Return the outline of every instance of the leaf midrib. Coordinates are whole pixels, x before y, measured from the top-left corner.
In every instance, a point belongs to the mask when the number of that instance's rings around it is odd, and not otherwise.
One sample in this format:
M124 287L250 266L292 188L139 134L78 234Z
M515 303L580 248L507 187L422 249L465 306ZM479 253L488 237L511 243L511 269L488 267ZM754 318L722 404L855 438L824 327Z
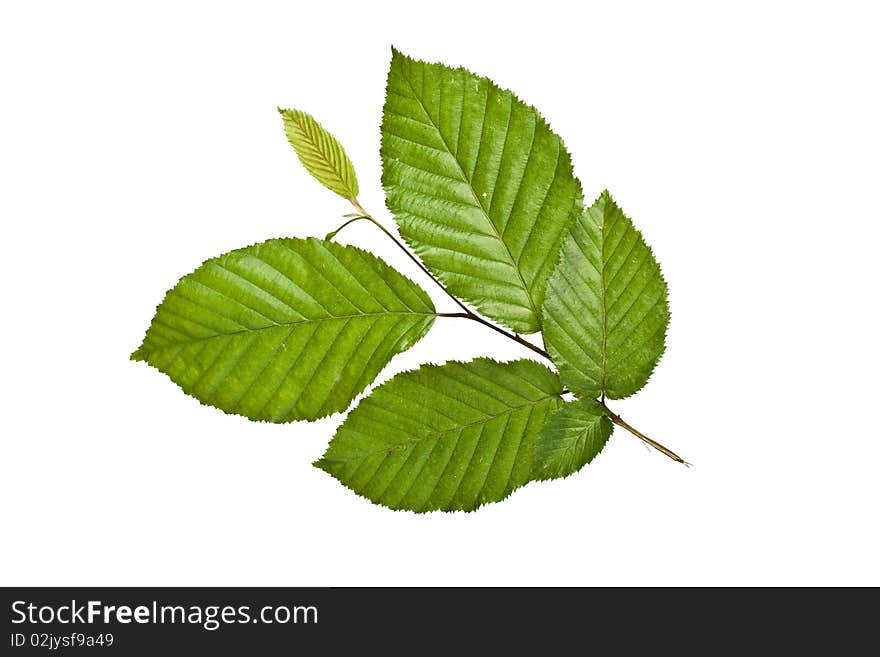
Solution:
M436 317L440 315L435 312L390 311L386 312L363 313L315 318L309 318L297 321L276 323L254 328L248 328L227 332L219 333L199 338L171 342L167 345L150 350L154 354L169 348L178 347L212 340L217 338L256 333L267 330L325 321L346 320L361 318L396 316Z
M452 158L474 201L475 205L491 228L495 236L502 245L510 261L511 267L515 271L529 302L530 310L537 321L539 315L529 287L526 283L509 247L502 237L494 223L480 202L473 187L472 181L465 172L456 154L451 150L450 146L438 124L437 124L417 93L412 83L407 75L402 75L417 102L437 133L446 151Z
M552 398L561 399L560 394L552 393L531 402L511 407L496 415L488 415L476 421L445 430L432 431L422 437L384 447L377 450L362 453L346 458L329 458L325 457L320 460L330 463L345 463L355 460L364 459L399 448L420 443L427 440L436 439L446 434L458 431L463 431L467 428L481 424L486 424L491 421L511 414L520 409L533 407Z
M605 256L605 233L606 205L603 209L601 220L601 227L599 237L601 244L600 252L602 260L602 264L600 272L600 290L601 298L602 330L601 375L600 388L601 398L604 402L606 391L607 351L607 313L606 302L605 269L607 264L607 260Z
M335 169L328 153L324 148L313 139L301 118L297 115L296 122L305 142L306 140L324 160L329 165L325 168L325 172L330 174L341 187L353 198L352 189L340 172ZM342 163L343 168L345 163Z

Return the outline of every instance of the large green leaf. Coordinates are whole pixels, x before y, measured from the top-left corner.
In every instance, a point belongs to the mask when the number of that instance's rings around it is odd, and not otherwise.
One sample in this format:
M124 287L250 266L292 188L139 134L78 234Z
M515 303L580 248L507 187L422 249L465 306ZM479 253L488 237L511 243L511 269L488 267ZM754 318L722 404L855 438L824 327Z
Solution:
M542 430L536 446L535 464L533 474L534 479L550 479L564 477L576 472L592 460L602 450L613 430L613 425L602 407L597 401L586 398L566 403L549 417Z
M486 315L523 334L540 330L540 311L547 280L556 261L564 235L575 216L583 210L580 183L574 178L569 153L538 112L495 84L464 69L413 60L394 50L388 79L382 126L383 183L389 208L400 226L401 234L448 289Z
M666 285L657 262L639 232L606 190L573 226L563 246L560 262L550 279L544 304L544 342L559 370L564 384L579 395L623 398L637 392L647 381L664 350L669 314Z
M256 420L279 422L315 419L343 409L369 384L394 355L409 348L429 330L436 316L432 302L421 288L376 257L360 249L315 239L275 239L231 252L208 261L192 273L182 278L161 303L142 344L131 358L145 361L171 377L184 391L209 405Z
M464 363L451 361L441 366L429 365L398 375L377 388L352 411L336 433L323 458L315 464L359 494L387 507L417 511L442 510L473 510L485 503L501 500L528 481L533 466L534 444L546 416L561 404L559 376L544 366L526 359L502 364L486 358Z
M353 166L344 149L335 137L327 131L310 115L299 110L278 108L282 116L287 137L307 171L327 188L350 200L355 199L358 193L358 183Z

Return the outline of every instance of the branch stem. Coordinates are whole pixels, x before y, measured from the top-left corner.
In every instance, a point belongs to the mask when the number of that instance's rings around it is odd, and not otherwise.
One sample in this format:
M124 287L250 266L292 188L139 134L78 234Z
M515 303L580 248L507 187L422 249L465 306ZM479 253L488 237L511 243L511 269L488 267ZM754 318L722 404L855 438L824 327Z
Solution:
M439 316L448 317L457 317L466 318L477 322L489 328L531 350L549 360L551 359L549 353L545 350L517 335L487 321L470 311L462 313L440 313Z
M640 439L645 443L664 454L671 459L688 466L691 465L675 453L661 444L648 437L624 421L620 416L616 414L607 407L603 400L600 403L613 423L625 429Z
M552 362L551 358L548 352L518 335L508 331L484 319L473 312L448 290L444 284L428 270L414 254L384 226L372 217L363 207L355 197L348 199L361 215L346 222L330 235L328 239L349 224L361 219L365 219L369 221L380 230L426 275L448 296L461 308L463 312L449 313L436 313L440 317L455 317L468 319L479 323L527 348ZM627 423L618 415L609 409L605 404L605 396L603 392L599 401L612 422L630 432L651 447L661 452L674 461L689 466L687 462L671 450L645 435Z
M531 350L550 361L550 356L548 352L518 335L508 331L486 320L474 313L446 288L444 284L431 273L406 246L363 208L356 198L351 198L350 201L362 216L347 222L340 229L349 223L361 218L368 220L378 228L403 251L412 262L424 273L449 297L462 309L462 313L439 313L438 316L466 318L479 323Z

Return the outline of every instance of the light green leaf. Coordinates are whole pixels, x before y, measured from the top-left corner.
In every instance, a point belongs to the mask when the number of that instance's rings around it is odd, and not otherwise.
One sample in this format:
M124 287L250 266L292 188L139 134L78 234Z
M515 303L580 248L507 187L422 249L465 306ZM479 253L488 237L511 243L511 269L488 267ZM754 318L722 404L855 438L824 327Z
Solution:
M605 445L613 430L613 424L605 413L603 408L597 401L585 398L566 403L549 417L542 430L537 442L533 478L538 479L550 479L564 477L578 471L598 454Z
M561 404L561 386L557 375L544 366L529 360L500 363L487 359L479 359L465 363L451 361L441 366L429 365L398 375L374 390L350 413L331 442L324 457L315 464L359 494L387 507L417 511L442 510L473 510L487 502L499 501L528 481L534 458L534 444L546 416Z
M334 136L327 131L310 115L299 110L278 108L284 122L285 132L290 143L294 148L300 160L310 174L330 190L349 200L356 199L358 192L358 183L353 166L342 146Z
M206 404L253 419L270 421L313 420L345 409L395 355L409 348L429 330L435 318L433 303L421 288L376 257L360 249L314 239L274 239L210 259L176 284L159 306L142 345L131 358L144 361L170 376L186 392Z
M546 285L568 227L582 210L581 184L574 178L569 153L538 112L484 77L479 77L464 69L415 61L394 50L388 79L382 126L383 185L386 191L387 204L399 224L401 234L452 293L475 306L480 312L522 334L540 330L540 310Z
M560 262L549 280L544 309L544 342L559 370L564 384L580 396L623 398L635 393L646 383L665 348L665 334L669 317L666 285L657 262L639 233L606 190L572 227L563 247Z

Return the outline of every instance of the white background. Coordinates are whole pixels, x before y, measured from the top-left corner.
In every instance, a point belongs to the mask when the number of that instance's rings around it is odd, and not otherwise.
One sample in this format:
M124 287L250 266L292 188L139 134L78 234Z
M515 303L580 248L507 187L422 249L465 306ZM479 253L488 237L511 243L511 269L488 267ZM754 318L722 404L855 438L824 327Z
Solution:
M877 301L880 152L879 20L873 3L615 3L612 8L579 3L447 2L439 3L214 3L4 3L0 12L0 207L2 298L2 456L0 460L0 583L7 585L651 585L655 584L880 585ZM323 452L342 415L311 424L261 425L200 405L153 368L129 361L166 289L209 256L271 237L324 235L350 208L304 173L284 137L276 105L309 110L343 141L358 170L364 205L391 226L380 185L379 126L391 43L415 57L468 66L537 105L566 142L589 200L607 186L652 244L670 285L672 316L666 355L643 392L614 406L624 417L695 464L686 470L619 430L595 463L567 480L531 485L475 513L414 515L373 506L309 464ZM441 318L427 338L392 363L379 380L427 361L531 355L474 323ZM428 282L369 225L357 225L343 239L374 250L430 289ZM454 308L431 288L439 308Z

